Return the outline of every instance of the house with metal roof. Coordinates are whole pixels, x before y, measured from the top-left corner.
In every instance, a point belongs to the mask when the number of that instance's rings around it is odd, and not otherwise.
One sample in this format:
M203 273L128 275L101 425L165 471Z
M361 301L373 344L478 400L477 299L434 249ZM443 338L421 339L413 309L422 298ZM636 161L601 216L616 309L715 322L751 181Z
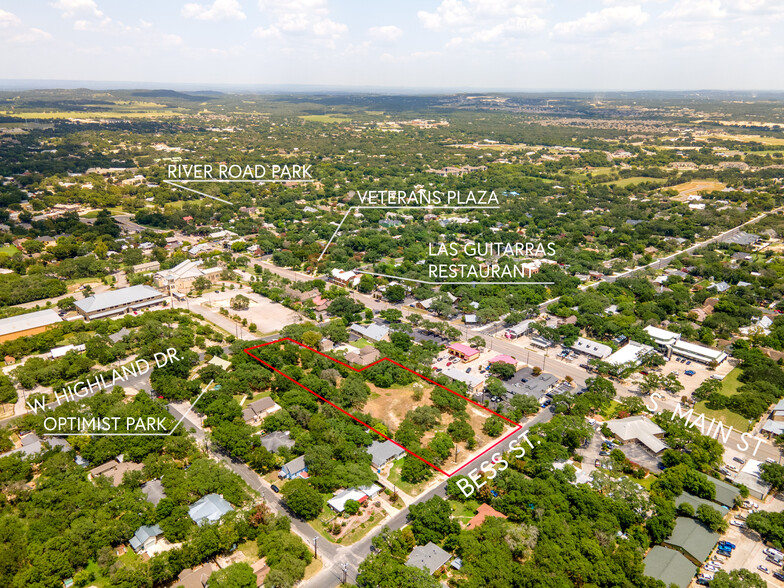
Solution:
M368 447L367 452L371 457L371 464L373 468L380 469L390 462L398 459L406 453L404 448L388 439L383 441L375 441Z
M468 373L463 369L453 366L446 366L440 373L455 381L463 382L467 387L468 393L473 395L481 393L484 387L486 379L477 372L473 373Z
M675 585L681 588L685 588L690 585L697 571L696 565L678 551L660 546L654 546L644 559L644 572L646 576L660 580L667 586Z
M281 469L279 473L279 477L289 479L293 479L297 477L307 477L307 465L306 467L304 456L300 456L285 464Z
M40 311L13 316L0 320L0 343L16 339L22 337L26 337L41 333L62 321L58 313L51 309L47 309Z
M165 304L166 296L154 288L144 285L138 285L97 294L75 302L77 312L87 319L97 319L138 310L159 304Z
M406 562L407 566L426 570L431 575L433 575L446 565L451 556L450 554L432 542L428 542L426 545L415 547L409 556Z
M156 506L166 495L161 479L155 479L147 482L141 486L141 490L145 494L147 501Z
M352 488L340 491L326 503L337 513L342 513L345 509L346 502L350 500L354 500L360 504L375 496L383 489L379 486L373 483L372 485L358 488Z
M219 521L222 516L234 510L230 503L223 498L222 495L213 493L204 496L190 506L188 513L190 517L197 525L210 524Z
M151 526L143 526L139 527L132 538L130 539L129 544L136 554L145 551L157 543L159 538L162 538L163 532L158 524Z
M707 559L721 535L712 531L702 523L694 519L686 517L677 517L675 527L670 537L664 541L665 545L676 548L695 564L700 565Z
M619 369L625 366L639 366L642 362L649 354L654 352L653 347L632 340L603 360Z
M389 339L389 326L373 323L367 325L363 325L356 323L349 327L350 331L371 342L385 341Z

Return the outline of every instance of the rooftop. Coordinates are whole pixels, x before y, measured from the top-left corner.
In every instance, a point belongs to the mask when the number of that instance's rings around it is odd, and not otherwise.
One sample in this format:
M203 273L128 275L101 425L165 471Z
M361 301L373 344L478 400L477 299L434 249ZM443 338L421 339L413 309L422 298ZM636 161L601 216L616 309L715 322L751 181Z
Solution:
M644 445L655 454L657 454L667 448L666 444L655 436L665 433L662 429L647 417L638 415L620 419L610 420L607 424L611 431L620 439L624 441L636 440Z
M233 510L231 504L218 494L213 493L205 496L192 504L189 509L189 515L194 522L199 525L205 523L213 523L217 521L225 514Z
M709 530L705 525L693 519L685 517L677 517L675 527L670 537L666 539L666 543L680 548L699 562L705 561L720 538L719 534Z
M654 546L644 559L644 570L645 575L662 581L667 586L674 584L680 588L686 588L691 582L696 573L696 566L683 555L675 550L660 546Z
M424 569L432 575L443 566L447 563L450 558L450 554L430 541L427 545L415 547L409 556L406 562L407 566Z
M0 336L6 335L31 329L43 327L62 322L62 318L52 308L40 311L18 315L0 320Z
M97 294L75 302L75 305L85 313L95 313L121 306L128 306L155 298L161 298L163 295L157 290L151 287L144 285L138 285Z
M571 347L573 349L597 358L603 359L612 354L612 348L605 344L594 341L581 337L579 337Z

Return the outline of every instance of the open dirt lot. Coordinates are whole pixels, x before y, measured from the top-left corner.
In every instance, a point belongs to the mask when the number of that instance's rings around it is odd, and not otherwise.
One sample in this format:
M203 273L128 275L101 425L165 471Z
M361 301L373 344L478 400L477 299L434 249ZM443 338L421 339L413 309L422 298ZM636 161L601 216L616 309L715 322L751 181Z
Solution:
M698 194L703 191L717 191L725 188L725 184L717 181L707 180L700 180L696 181L691 181L666 188L678 191L677 200L686 200L689 195Z
M285 326L296 322L301 318L296 312L244 288L239 290L228 290L224 292L213 292L196 299L217 312L219 308L227 308L231 315L237 315L248 320L249 324L254 322L257 326L259 335L277 332ZM251 300L248 310L230 310L230 299L241 293Z

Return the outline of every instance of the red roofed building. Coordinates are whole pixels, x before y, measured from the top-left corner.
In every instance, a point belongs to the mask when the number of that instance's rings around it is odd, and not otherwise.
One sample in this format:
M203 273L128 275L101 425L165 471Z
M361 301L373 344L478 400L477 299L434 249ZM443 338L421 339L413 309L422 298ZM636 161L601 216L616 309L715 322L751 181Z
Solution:
M481 525L487 517L493 517L507 519L507 516L497 511L490 506L483 503L477 508L477 513L469 522L467 526L467 530L471 530Z
M490 359L488 363L493 364L499 362L503 362L511 365L516 366L517 362L516 359L508 355L499 355L491 359Z
M458 357L464 361L471 361L479 357L480 353L479 351L463 343L455 343L450 345L448 349L449 353Z

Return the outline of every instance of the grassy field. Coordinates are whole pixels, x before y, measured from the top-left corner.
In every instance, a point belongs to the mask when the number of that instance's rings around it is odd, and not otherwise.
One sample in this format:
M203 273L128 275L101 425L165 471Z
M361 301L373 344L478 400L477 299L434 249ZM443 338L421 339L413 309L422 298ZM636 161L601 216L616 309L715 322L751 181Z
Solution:
M602 183L605 185L615 185L621 187L623 187L635 184L639 184L644 182L661 184L667 180L663 178L637 177L631 177L623 179L610 181Z
M747 135L725 134L715 134L706 138L713 139L749 142L756 142L765 145L784 145L784 139L776 137L768 137L757 135Z
M478 501L472 500L468 500L464 503L456 500L450 500L449 502L452 508L452 516L462 524L467 524L470 519L473 518L479 505Z
M1 247L0 248L0 255L4 254L7 255L12 256L19 252L19 251L20 250L13 245L7 244Z
M723 190L726 186L722 183L715 180L698 180L696 181L691 181L676 185L667 187L668 190L674 190L678 192L678 199L685 200L689 195L696 194L703 191L716 191Z
M738 379L742 372L739 368L734 368L722 381L722 388L720 392L725 395L730 396L734 395L738 393L738 388L743 384Z
M701 401L695 405L694 411L696 416L700 413L704 413L706 418L710 422L709 420L714 418L721 421L727 425L733 427L737 430L744 432L749 431L749 420L742 416L727 409L713 410L706 408L706 401Z
M43 120L54 119L114 119L160 117L176 116L182 113L176 109L170 109L168 110L126 110L88 111L54 111L48 112L44 111L34 112L0 112L1 115L15 116L21 119Z

